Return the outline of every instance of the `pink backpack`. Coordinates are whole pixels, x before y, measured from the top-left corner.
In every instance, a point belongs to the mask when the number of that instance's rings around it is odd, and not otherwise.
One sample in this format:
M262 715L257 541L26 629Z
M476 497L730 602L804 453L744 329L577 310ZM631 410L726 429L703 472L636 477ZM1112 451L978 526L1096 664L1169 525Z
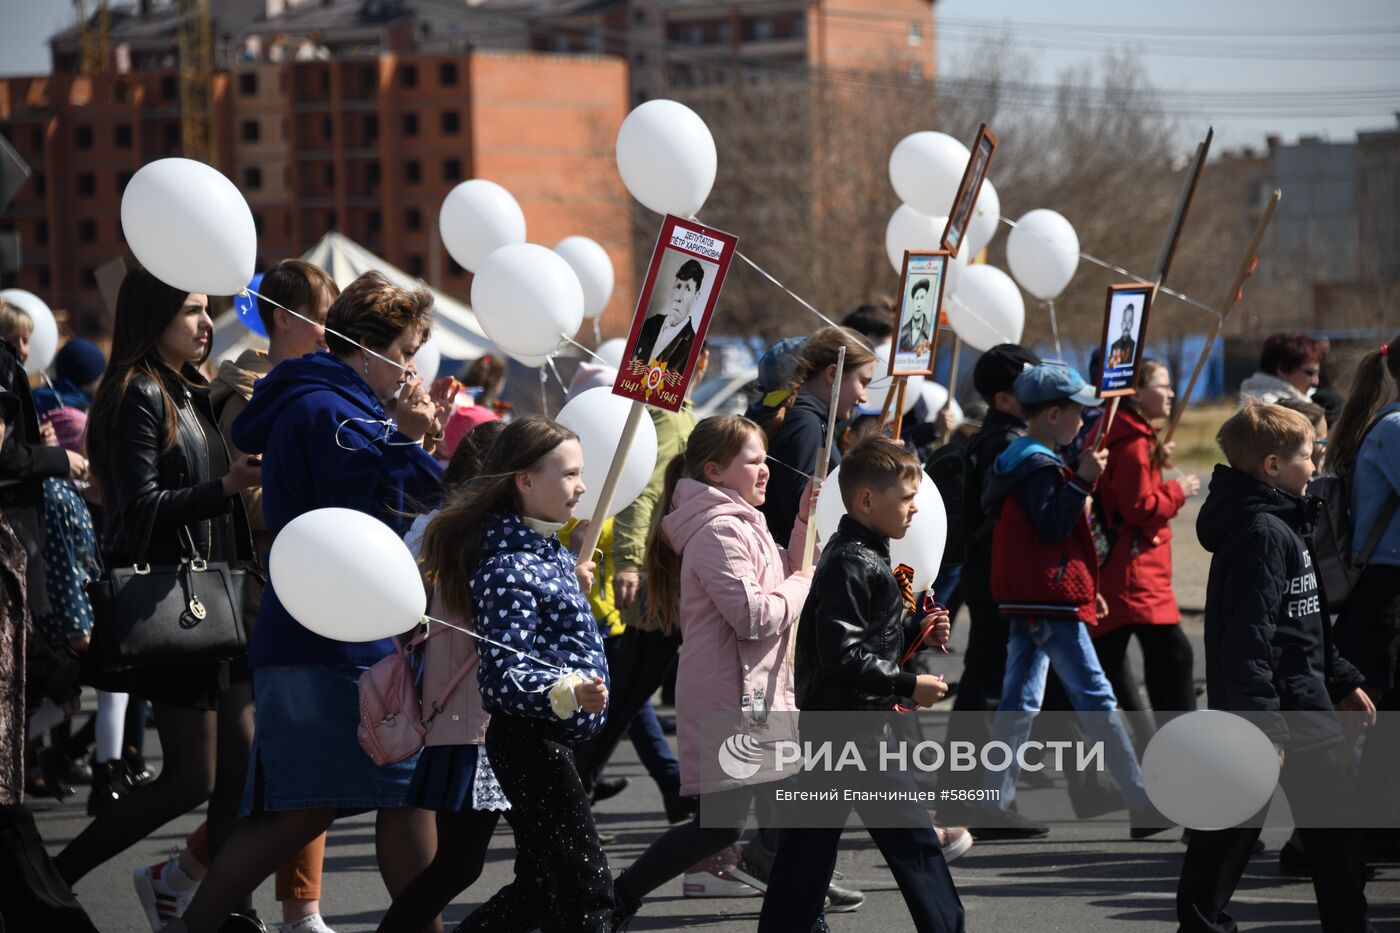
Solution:
M437 633L424 630L414 635L406 648L399 638L393 638L396 651L377 662L362 674L359 680L360 720L357 731L358 742L375 764L380 766L402 762L423 749L426 735L435 717L469 670L467 664L454 674L432 705L428 718L423 718L421 700L410 662L409 650L416 650Z

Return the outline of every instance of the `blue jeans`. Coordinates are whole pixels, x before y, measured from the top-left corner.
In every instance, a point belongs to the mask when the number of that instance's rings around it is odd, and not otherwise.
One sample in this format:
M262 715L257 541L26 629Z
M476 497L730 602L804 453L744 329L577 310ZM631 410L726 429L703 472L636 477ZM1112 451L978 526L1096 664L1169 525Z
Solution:
M650 700L647 700L633 719L628 730L629 738L640 760L663 794L664 800L669 801L679 797L680 789L680 772L678 760L667 741Z
M1082 622L1016 618L1011 621L1006 669L1000 702L989 739L1006 743L1014 750L1029 739L1035 714L1039 712L1044 695L1048 669L1052 664L1090 741L1103 742L1106 764L1132 810L1141 810L1147 805L1139 764L1119 713L1113 690L1102 670L1086 627ZM1002 810L1011 808L1020 768L1014 756L1009 768L1000 772L987 772L985 787L1001 791L996 803Z

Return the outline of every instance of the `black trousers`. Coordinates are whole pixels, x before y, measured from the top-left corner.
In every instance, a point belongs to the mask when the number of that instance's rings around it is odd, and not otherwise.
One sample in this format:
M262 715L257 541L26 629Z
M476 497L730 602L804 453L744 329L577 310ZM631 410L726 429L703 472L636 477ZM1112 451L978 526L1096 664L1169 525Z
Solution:
M1196 706L1193 676L1194 653L1188 638L1178 625L1134 624L1121 627L1093 640L1101 664L1123 708L1128 711L1137 705L1136 684L1128 671L1127 652L1130 640L1136 638L1142 650L1144 682L1152 710L1159 714L1156 718L1159 727L1171 718L1170 714L1194 710Z
M890 804L858 802L822 809L823 828L785 827L768 882L757 933L788 933L813 929L821 915L835 866L845 818L853 808L862 816L868 834L876 844L895 878L917 933L963 933L965 926L964 910L926 809L910 805L898 826L890 827ZM916 786L908 774L889 774L890 789L914 792Z
M609 668L613 690L610 694L608 712L604 725L598 734L575 749L578 773L589 796L605 765L628 730L637 713L661 685L674 664L681 640L678 634L668 634L658 631L641 631L630 628L615 638L608 640Z
M502 933L540 929L548 933L610 933L613 904L613 882L607 859L599 843L588 797L575 768L572 750L550 737L546 723L519 717L493 714L484 743L493 769L513 808L505 814L516 836L515 879L469 916L457 930Z
M1246 867L1263 822L1263 812L1245 825L1217 831L1192 831L1177 890L1177 912L1180 933L1234 933L1238 924L1225 910ZM1364 891L1365 845L1360 828L1303 828L1297 828L1308 861L1324 933L1365 933L1372 930ZM1317 809L1339 813L1338 823L1354 818L1359 806L1355 787L1342 766L1338 749L1328 749L1287 754L1279 779L1294 811L1309 811L1299 821L1317 826ZM1319 772L1337 775L1330 794L1316 794Z

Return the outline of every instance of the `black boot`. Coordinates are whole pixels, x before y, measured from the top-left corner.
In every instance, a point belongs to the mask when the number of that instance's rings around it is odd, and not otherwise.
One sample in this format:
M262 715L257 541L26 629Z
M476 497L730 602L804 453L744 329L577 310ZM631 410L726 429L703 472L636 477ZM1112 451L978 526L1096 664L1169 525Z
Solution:
M125 764L120 759L98 764L93 769L92 789L87 808L89 815L95 816L102 811L127 795L131 789Z
M126 769L128 781L131 787L137 787L146 784L155 779L155 775L148 766L144 758L134 746L127 746L121 758Z

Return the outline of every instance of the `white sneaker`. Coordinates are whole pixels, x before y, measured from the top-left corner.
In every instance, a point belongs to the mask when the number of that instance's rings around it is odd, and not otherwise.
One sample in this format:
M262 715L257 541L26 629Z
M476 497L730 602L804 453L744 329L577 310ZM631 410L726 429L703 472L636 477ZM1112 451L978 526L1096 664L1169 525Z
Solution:
M972 835L965 827L936 827L935 831L946 863L951 863L966 853L972 847L974 840Z
M279 933L336 933L330 927L326 925L321 915L317 913L300 919L291 923L284 923L279 926Z
M183 915L198 889L199 882L181 869L176 859L171 859L156 865L137 869L133 874L133 886L153 931L160 931L166 924Z
M759 896L763 893L761 889L738 879L728 871L720 870L685 873L683 881L683 893L686 898L741 898Z

